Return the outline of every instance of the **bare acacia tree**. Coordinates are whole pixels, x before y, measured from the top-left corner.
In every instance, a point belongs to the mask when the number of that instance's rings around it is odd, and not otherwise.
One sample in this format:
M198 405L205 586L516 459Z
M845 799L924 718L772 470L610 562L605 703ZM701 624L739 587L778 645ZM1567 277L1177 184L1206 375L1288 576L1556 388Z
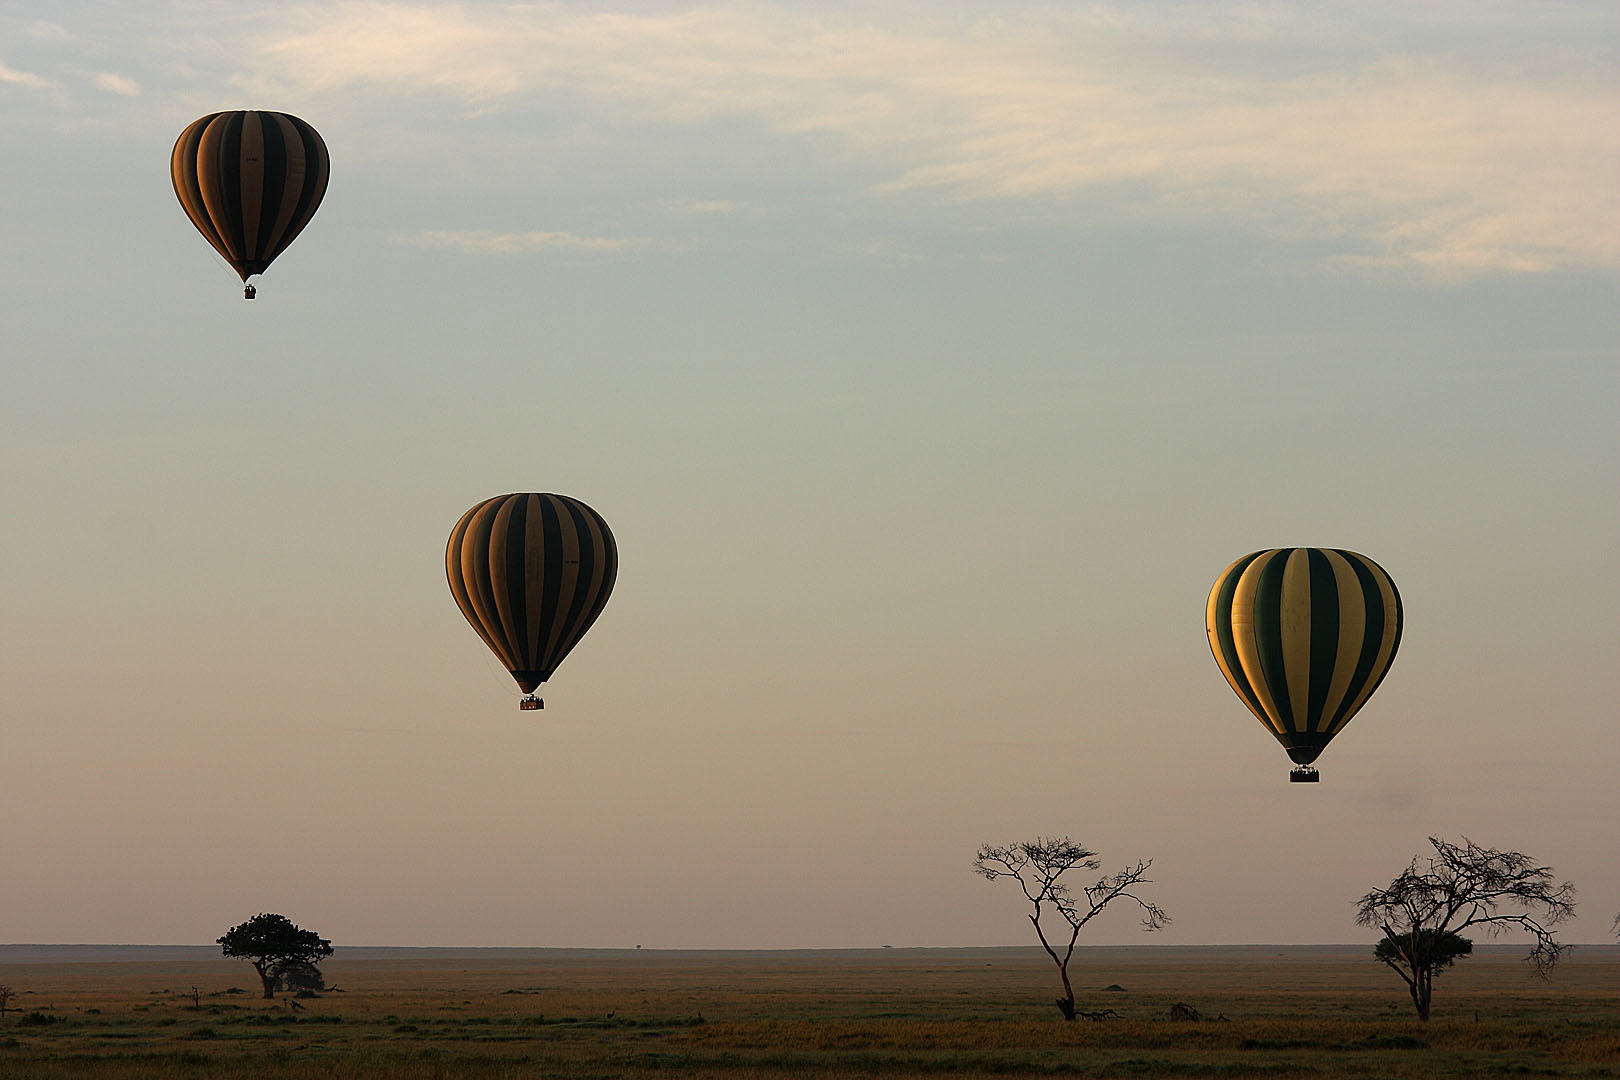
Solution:
M16 991L9 985L0 984L0 1018L4 1017L10 1006L10 1002L16 996Z
M1082 887L1077 897L1062 876L1072 870L1093 871L1101 866L1095 852L1065 837L1001 846L983 845L974 860L975 872L989 880L1007 878L1017 881L1033 909L1027 914L1043 947L1058 969L1065 995L1055 1001L1066 1022L1076 1019L1075 997L1067 969L1081 929L1116 899L1135 901L1143 913L1142 925L1146 931L1158 930L1171 919L1160 907L1139 897L1133 890L1139 885L1151 883L1146 874L1152 860L1143 861ZM1056 911L1071 932L1061 955L1048 938L1041 919L1048 910ZM1100 1014L1078 1014L1100 1019Z
M1535 940L1528 957L1537 974L1547 978L1566 946L1556 941L1552 928L1574 914L1574 888L1570 882L1555 884L1550 867L1538 866L1526 855L1481 847L1465 837L1460 845L1429 837L1435 854L1425 859L1419 855L1389 886L1366 893L1357 903L1357 923L1384 931L1374 955L1404 979L1419 1017L1429 1020L1433 976L1473 950L1471 940L1459 936L1467 927L1480 926L1493 935L1514 929L1528 931Z

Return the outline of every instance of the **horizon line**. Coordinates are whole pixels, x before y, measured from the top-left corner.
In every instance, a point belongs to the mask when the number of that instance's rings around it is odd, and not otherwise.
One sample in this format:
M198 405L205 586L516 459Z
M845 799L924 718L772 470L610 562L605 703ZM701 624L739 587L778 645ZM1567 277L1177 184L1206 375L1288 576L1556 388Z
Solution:
M1042 951L1040 945L901 945L789 946L502 945L405 945L351 944L334 946L334 950L459 951L730 953L891 952L914 951ZM1368 941L1333 942L1152 943L1130 944L1108 943L1076 944L1076 951L1087 949L1171 950L1188 949L1329 949L1370 947ZM216 949L219 943L41 942L0 943L0 949ZM1477 943L1475 948L1517 950L1523 943L1488 941ZM1564 947L1620 947L1620 941L1563 942Z

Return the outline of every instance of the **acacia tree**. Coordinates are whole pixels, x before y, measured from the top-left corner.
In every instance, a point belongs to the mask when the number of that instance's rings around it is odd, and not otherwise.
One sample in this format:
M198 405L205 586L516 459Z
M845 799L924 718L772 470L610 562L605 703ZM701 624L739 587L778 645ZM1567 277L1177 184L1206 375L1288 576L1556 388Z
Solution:
M1550 867L1538 866L1527 855L1482 847L1464 837L1459 846L1430 836L1435 855L1414 857L1409 867L1387 886L1367 893L1358 901L1356 922L1382 930L1384 936L1375 947L1374 956L1405 980L1419 1018L1429 1020L1433 976L1472 952L1472 942L1460 932L1477 925L1493 935L1515 929L1529 932L1535 939L1528 958L1538 976L1548 977L1566 946L1556 941L1552 928L1574 914L1574 888L1570 882L1555 884Z
M9 985L0 984L0 1018L4 1017L10 1006L10 1002L17 992Z
M300 929L283 915L262 913L233 928L217 940L225 956L248 959L253 965L263 984L263 998L272 999L285 974L314 968L334 951L329 940L321 938L312 931Z
M1077 1014L1074 991L1067 971L1081 928L1117 899L1134 901L1143 913L1142 923L1146 931L1158 930L1171 919L1160 907L1138 896L1133 890L1139 885L1151 883L1146 874L1152 860L1143 861L1082 887L1077 897L1063 876L1071 870L1094 871L1101 866L1097 853L1066 837L999 846L983 845L974 860L974 871L989 880L1008 878L1017 882L1033 908L1027 915L1045 951L1057 967L1065 994L1055 1001L1066 1022L1074 1020ZM1048 910L1055 911L1069 928L1069 938L1061 955L1048 938L1041 920Z

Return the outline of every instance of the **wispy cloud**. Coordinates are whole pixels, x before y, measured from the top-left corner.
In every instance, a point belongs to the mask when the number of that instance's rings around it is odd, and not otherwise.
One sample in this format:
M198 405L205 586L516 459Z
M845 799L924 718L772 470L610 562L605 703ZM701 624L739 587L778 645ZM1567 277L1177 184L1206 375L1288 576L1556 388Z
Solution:
M96 75L94 81L95 85L102 90L125 96L139 96L141 92L141 86L133 79L113 73L104 72Z
M1250 76L1208 75L1159 86L1063 83L1054 72L1011 72L964 124L949 151L898 176L885 190L936 189L968 197L1029 197L1123 184L1144 185L1143 207L1172 218L1214 214L1256 217L1284 231L1325 233L1347 239L1367 263L1406 263L1446 271L1478 269L1543 270L1565 265L1614 264L1620 257L1620 215L1611 184L1620 163L1620 111L1602 95L1524 81L1482 81L1459 71L1413 61L1381 61L1367 70L1266 80Z
M65 27L60 24L44 20L36 20L27 27L25 32L28 36L37 40L65 42L71 40L71 36Z
M54 87L56 83L29 72L16 70L0 61L0 83L15 85L38 89L46 89Z
M344 0L300 6L270 18L248 85L314 95L372 88L394 99L448 98L481 113L566 94L603 122L691 124L738 116L756 117L777 133L830 134L889 174L869 195L928 194L951 200L1038 200L1046 206L1107 195L1109 211L1175 220L1244 218L1284 233L1332 238L1354 261L1460 272L1485 269L1519 271L1620 263L1620 203L1612 192L1620 160L1620 116L1613 67L1577 42L1503 60L1486 50L1385 45L1371 32L1364 41L1310 9L1277 5L1214 9L1090 5L1066 14L1046 9L968 23L918 15L887 19L765 5L696 7L653 14L587 11L554 5L453 6ZM1496 30L1511 46L1512 26Z
M611 252L623 250L630 243L622 238L581 236L566 232L531 231L519 232L498 232L487 230L429 230L403 237L401 241L409 245L430 249L447 249L479 254L512 255L546 251Z

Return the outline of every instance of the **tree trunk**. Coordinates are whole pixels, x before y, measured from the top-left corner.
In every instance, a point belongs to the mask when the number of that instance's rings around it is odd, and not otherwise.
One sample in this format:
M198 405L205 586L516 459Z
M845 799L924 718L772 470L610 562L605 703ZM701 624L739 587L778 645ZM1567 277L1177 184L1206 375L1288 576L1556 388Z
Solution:
M1432 990L1432 970L1420 965L1414 968L1414 977L1409 988L1414 1005L1420 1020L1425 1022L1429 1021Z
M1056 1004L1063 1016L1066 1022L1072 1022L1076 1017L1075 996L1066 969L1066 962L1058 965L1064 989L1065 996L1056 1000Z
M263 999L274 1000L274 992L280 981L279 976L273 973L271 966L267 962L262 964L256 963L255 968L261 979L263 986Z

